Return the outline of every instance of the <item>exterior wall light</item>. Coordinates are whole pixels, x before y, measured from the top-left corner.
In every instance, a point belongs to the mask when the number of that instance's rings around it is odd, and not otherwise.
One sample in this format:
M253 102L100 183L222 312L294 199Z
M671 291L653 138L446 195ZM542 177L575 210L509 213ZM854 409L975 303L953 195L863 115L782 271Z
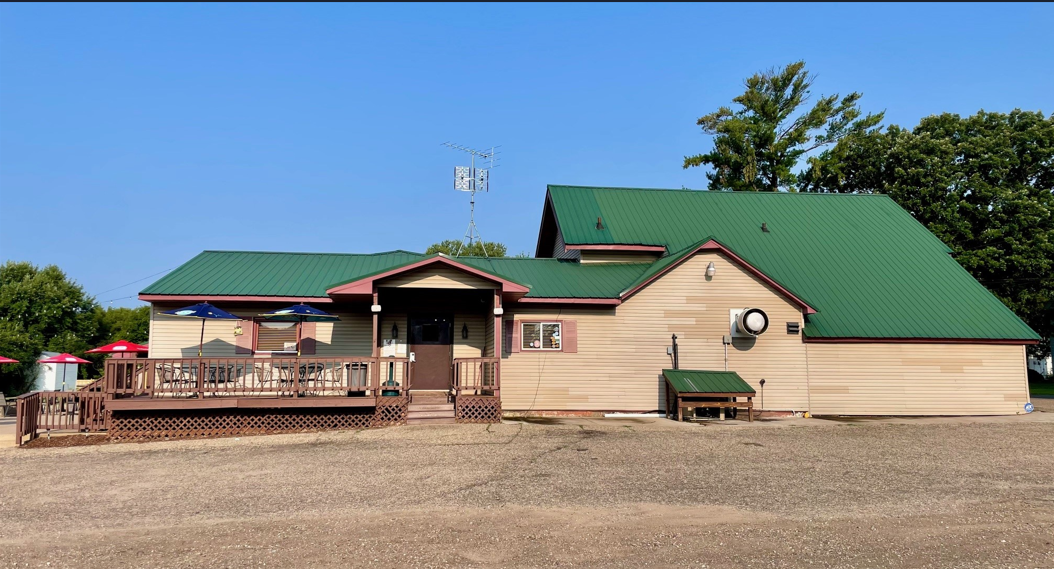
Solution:
M714 262L710 261L708 265L705 272L706 276L712 279L716 273L716 268Z
M391 331L391 336L393 339L398 338L398 326L394 322Z
M461 331L461 335L462 339L468 339L469 335L469 330L467 326L467 323L464 323Z

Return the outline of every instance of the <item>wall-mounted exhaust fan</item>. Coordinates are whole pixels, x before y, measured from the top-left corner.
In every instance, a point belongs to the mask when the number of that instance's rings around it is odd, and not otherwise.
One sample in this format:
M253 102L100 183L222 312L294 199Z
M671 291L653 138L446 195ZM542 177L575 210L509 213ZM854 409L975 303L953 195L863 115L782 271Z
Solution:
M730 309L730 327L732 336L737 337L755 337L765 332L769 326L769 319L767 315L763 310L756 308L746 308L742 309Z

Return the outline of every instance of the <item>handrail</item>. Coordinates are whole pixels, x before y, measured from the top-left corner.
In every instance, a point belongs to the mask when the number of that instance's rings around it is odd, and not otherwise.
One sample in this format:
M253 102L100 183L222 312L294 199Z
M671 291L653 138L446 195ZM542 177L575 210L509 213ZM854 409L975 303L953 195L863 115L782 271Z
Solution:
M105 376L93 380L89 383L78 389L78 391L96 391L101 392L105 390Z
M29 435L31 439L36 437L39 420L40 396L40 392L31 392L19 396L16 400L16 426L15 430L16 440L16 446L22 446L25 436Z
M21 446L26 436L35 439L39 430L52 430L86 432L96 432L106 429L106 415L104 411L104 393L100 391L38 391L22 395L16 400L16 443Z
M371 393L377 396L382 391L396 391L402 394L408 389L411 377L411 367L408 358L376 358L369 356L340 356L336 357L210 358L135 358L107 360L105 366L105 391L108 398L146 397L152 398L265 397L346 396Z
M469 394L480 395L493 395L498 396L500 392L500 357L476 357L474 358L455 358L452 363L453 379L452 383L455 395Z

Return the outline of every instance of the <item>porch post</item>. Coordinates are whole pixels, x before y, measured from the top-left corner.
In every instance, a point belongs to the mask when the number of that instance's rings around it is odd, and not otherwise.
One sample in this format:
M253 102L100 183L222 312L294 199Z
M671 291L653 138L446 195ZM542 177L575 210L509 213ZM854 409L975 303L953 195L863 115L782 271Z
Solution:
M381 397L380 383L379 344L379 312L373 308L379 305L379 298L377 286L373 283L372 302L371 310L372 318L372 350L371 355L372 359L370 367L371 373L371 382L374 388L374 397Z
M494 371L495 377L495 381L494 396L500 398L500 378L501 354L502 315L498 314L500 308L502 308L501 297L501 288L494 289L494 305L493 316L494 320L493 339L493 344L494 356L496 360Z

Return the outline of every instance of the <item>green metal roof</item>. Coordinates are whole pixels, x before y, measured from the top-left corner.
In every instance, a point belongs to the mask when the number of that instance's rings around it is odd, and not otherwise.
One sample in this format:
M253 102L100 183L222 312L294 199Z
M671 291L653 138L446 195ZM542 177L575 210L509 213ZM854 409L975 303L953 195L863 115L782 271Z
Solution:
M327 288L333 285L426 258L421 254L404 251L396 251L374 254L285 253L272 252L204 251L143 290L140 294L242 296L290 296L325 297Z
M675 261L676 254L710 236L819 311L809 316L804 332L809 337L981 339L1035 340L1040 337L948 255L951 250L887 196L869 195L726 192L549 186L549 195L563 239L567 244L609 244L662 245L672 254L657 261L650 274ZM596 229L597 217L602 219L603 230ZM642 283L649 275L643 272L638 279ZM760 230L764 222L769 232Z
M666 246L668 254L653 263L583 264L556 259L486 258L460 257L457 261L529 288L528 298L615 298L666 269L711 237L819 311L806 319L805 335L818 338L905 338L1035 340L1039 337L950 257L949 249L888 197L832 194L801 194L621 189L549 186L549 193L563 239L569 244L625 244ZM426 255L405 251L364 254L292 253L205 251L143 290L142 294L164 295L325 297L328 288L424 260ZM596 229L597 216L602 218L603 230Z
M491 273L501 275L510 280L530 287L527 298L617 298L627 284L634 281L650 267L650 263L604 263L582 264L575 261L529 258L496 258L462 257L455 260Z
M432 257L405 251L395 251L370 255L354 254L205 251L143 290L141 294L170 295L267 296L325 297L328 288L408 265ZM649 267L649 263L603 264L581 265L577 262L552 259L459 257L455 260L485 272L530 287L527 298L617 298L626 284L632 282Z
M756 393L754 389L735 372L696 370L682 370L664 369L663 374L675 391L679 393Z

